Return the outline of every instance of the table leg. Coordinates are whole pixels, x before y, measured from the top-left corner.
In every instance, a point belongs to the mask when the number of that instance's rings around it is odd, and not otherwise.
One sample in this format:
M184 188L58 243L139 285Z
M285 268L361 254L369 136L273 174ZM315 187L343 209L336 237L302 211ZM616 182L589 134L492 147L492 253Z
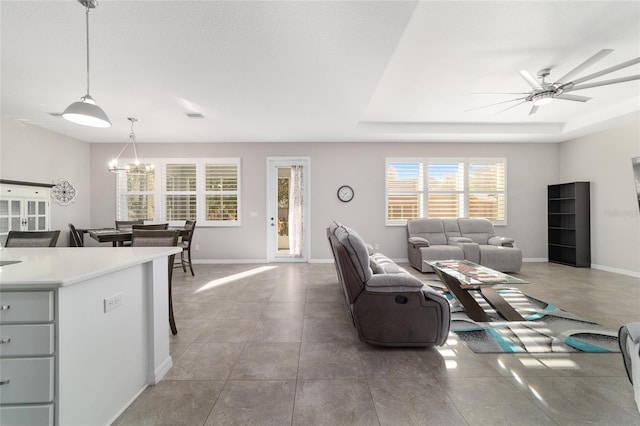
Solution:
M466 314L473 320L479 322L490 322L491 318L487 314L468 291L468 290L460 288L460 282L456 279L448 275L443 273L436 268L434 268L441 281L446 285L449 290L458 300L465 309Z
M494 288L488 287L482 287L480 290L483 296L487 301L496 311L501 316L508 321L525 321L525 319L505 300L498 293Z

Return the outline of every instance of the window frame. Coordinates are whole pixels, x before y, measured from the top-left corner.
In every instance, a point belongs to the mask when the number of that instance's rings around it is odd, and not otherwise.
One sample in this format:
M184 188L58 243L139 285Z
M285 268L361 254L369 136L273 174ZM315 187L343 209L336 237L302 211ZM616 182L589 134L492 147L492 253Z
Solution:
M240 157L222 157L220 158L152 158L140 160L143 163L153 165L155 170L154 179L154 190L145 192L154 195L155 222L169 222L171 226L181 224L185 220L175 220L169 221L166 217L166 197L172 195L196 195L196 219L199 227L240 227L242 214L241 192L242 184L242 163ZM206 198L213 193L206 190L206 165L213 164L234 164L237 168L236 172L237 186L234 191L212 191L218 194L236 196L237 214L235 220L206 220ZM196 164L196 187L195 191L188 190L184 191L167 190L166 181L166 164ZM127 213L127 209L119 208L122 196L127 194L126 187L126 175L116 175L116 220L129 220L123 213ZM122 163L133 163L135 159L123 158ZM136 194L140 191L132 191L131 194Z
M459 217L469 217L470 197L476 194L502 195L504 200L503 210L504 220L490 220L496 226L507 226L507 220L507 158L503 157L386 157L385 162L385 226L405 226L408 219L389 219L389 198L394 195L411 194L421 195L421 204L418 209L422 218L429 218L429 194L457 194L462 197L461 206L458 212ZM502 163L504 172L503 191L469 190L470 181L469 172L471 164L481 164L483 163ZM463 181L461 190L432 190L429 185L429 165L436 163L452 163L457 162L463 164ZM390 189L388 175L390 165L396 163L414 163L422 166L422 188L414 191L399 191Z

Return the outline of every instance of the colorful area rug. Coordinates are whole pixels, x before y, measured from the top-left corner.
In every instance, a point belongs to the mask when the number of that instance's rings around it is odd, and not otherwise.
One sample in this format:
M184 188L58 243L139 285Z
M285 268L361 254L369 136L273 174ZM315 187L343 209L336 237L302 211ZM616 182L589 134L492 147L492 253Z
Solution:
M617 337L617 331L611 331L595 323L587 321L547 303L525 295L515 288L506 288L498 291L501 296L521 314L526 321L510 322L502 320L484 299L475 291L471 292L479 303L491 318L496 318L495 322L476 322L470 319L450 294L446 294L452 305L452 317L451 330L472 350L477 353L567 353L571 352L600 353L620 352Z

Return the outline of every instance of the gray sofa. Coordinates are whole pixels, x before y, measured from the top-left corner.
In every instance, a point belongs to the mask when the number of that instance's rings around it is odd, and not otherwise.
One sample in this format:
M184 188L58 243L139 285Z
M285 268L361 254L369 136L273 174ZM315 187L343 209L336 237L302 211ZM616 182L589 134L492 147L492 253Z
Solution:
M371 344L385 346L426 346L441 345L446 342L450 326L450 307L446 297L432 289L382 254L373 254L363 239L353 230L334 222L327 230L327 234L334 258L338 279L344 293L346 305L360 340Z
M432 260L465 259L498 271L511 273L520 271L522 264L522 254L520 249L515 247L513 238L496 236L492 222L485 219L443 219L431 218L429 219L415 219L407 221L408 253L409 263L415 268L423 272L433 272L432 268L424 263L425 260Z

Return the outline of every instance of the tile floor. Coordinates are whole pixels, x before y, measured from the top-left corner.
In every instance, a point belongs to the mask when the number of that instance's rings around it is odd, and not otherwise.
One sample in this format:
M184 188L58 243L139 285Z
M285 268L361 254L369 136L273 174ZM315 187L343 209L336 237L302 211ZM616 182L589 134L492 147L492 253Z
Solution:
M404 349L375 347L359 342L344 306L333 264L195 265L196 277L176 269L174 277L174 306L179 334L170 342L174 366L161 383L148 387L114 424L119 425L362 425L585 425L640 425L640 419L620 354L515 355L511 354L474 354L452 334L446 346L435 348ZM525 293L616 330L622 323L640 319L640 279L591 269L580 269L545 263L526 263L518 276L532 283L523 288Z

